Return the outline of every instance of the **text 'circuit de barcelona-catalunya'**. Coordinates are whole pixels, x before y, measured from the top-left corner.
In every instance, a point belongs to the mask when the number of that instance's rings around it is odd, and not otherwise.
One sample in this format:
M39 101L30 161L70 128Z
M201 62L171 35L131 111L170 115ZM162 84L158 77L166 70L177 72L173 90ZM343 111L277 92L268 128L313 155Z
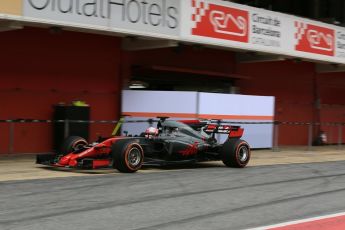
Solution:
M249 144L245 141L241 139L244 129L238 126L227 125L210 121L189 120L179 121L170 120L165 117L161 117L157 123L157 127L149 127L142 134L135 136L130 135L122 136L114 136L107 138L100 137L99 140L90 144L83 138L76 136L71 136L66 139L58 153L37 155L36 163L57 167L61 167L91 169L112 167L122 172L130 173L138 170L144 165L165 165L170 164L221 160L226 166L230 167L243 168L249 163L251 153ZM224 134L228 136L224 143L219 143L215 137L215 134Z

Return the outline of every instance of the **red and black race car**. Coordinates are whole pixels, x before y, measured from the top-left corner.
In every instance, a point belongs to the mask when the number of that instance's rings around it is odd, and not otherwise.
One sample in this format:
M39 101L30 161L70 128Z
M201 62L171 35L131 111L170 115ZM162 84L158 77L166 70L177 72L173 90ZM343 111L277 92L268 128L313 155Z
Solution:
M226 166L231 167L243 168L248 164L251 152L249 144L245 141L240 139L244 130L238 126L234 126L196 120L179 121L167 120L167 118L160 118L156 127L151 127L138 136L115 136L108 138L101 138L96 142L89 144L85 139L76 136L72 136L66 139L63 145L60 153L37 155L37 159L36 163L59 167L65 167L91 169L108 167L112 167L122 172L130 173L135 172L140 169L143 165L159 165L174 164L184 162L197 162L218 160L222 160ZM228 135L227 140L222 144L218 143L214 135L218 133Z

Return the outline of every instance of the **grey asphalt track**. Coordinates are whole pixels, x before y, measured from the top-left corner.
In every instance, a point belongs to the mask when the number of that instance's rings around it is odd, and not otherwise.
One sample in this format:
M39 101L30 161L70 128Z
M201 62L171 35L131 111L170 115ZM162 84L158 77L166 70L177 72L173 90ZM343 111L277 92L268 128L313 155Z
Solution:
M243 229L345 211L345 161L334 162L299 164L292 164L265 166L253 166L243 169L234 169L207 164L199 167L188 167L166 168L157 172L153 172L130 174L114 174L15 181L0 182L0 230L41 230L81 229L86 230L103 229L120 230L131 229L139 230L164 229Z

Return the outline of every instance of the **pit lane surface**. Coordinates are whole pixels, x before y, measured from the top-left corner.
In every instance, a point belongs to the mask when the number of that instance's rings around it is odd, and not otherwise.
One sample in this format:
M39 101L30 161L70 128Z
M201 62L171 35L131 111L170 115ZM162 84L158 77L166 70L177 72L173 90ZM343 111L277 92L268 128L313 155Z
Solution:
M159 173L149 170L133 174L115 174L101 175L0 182L0 229L5 230L23 229L27 230L52 229L84 229L137 229L244 229L251 228L345 211L345 161L334 162L264 166L253 166L243 169L233 169L211 164L204 164L198 167L184 167L159 169Z

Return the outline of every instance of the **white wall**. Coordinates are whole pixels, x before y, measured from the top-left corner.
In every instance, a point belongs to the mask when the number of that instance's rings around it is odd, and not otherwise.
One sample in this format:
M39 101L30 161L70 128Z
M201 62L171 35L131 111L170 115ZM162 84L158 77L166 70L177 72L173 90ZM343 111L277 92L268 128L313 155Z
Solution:
M251 122L255 123L260 122L269 122L273 121L274 111L274 97L264 96L237 95L231 94L201 93L200 92L199 103L199 114L201 117L207 115L215 115L216 118L218 114L223 121L242 122ZM249 142L252 147L257 148L271 148L273 145L273 124L233 124L242 126L245 129L243 139ZM222 135L220 141L225 141L227 135ZM238 119L234 119L235 116Z
M159 116L167 116L174 120L185 119L212 118L232 122L272 122L274 119L274 97L264 96L237 95L231 94L205 93L189 92L167 91L144 91L124 90L122 97L122 114L133 115L126 118L127 121L134 120L145 120ZM243 138L254 148L271 148L273 139L273 124L234 124L244 127L245 130ZM146 122L141 122L137 123L125 123L121 131L127 131L131 134L139 134L151 125ZM227 135L219 135L220 141L224 141Z

